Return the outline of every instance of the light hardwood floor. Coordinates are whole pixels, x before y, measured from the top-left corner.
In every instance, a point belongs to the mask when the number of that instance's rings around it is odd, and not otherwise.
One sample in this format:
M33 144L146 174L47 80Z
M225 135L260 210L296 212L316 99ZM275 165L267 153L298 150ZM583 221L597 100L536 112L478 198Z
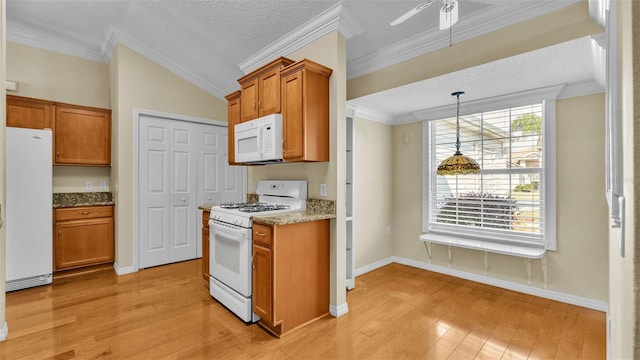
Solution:
M0 343L0 359L172 359L176 358L271 359L523 359L605 359L605 314L600 312L395 264L389 265L356 278L356 288L347 294L349 313L341 318L326 317L280 339L274 338L256 325L246 325L210 297L200 272L200 259L148 269L118 277L111 271L58 280L54 285L7 293L6 310L9 333L7 341Z

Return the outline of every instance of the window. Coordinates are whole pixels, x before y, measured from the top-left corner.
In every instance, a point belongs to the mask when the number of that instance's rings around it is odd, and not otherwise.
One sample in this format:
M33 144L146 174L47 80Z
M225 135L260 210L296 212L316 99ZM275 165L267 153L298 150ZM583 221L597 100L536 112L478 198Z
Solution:
M555 250L555 100L533 99L521 95L497 104L489 100L467 104L463 101L461 105L460 128L461 152L477 161L482 170L480 174L474 175L441 176L436 174L437 165L455 152L456 130L455 106L451 111L442 110L434 112L434 116L453 113L453 117L440 117L423 123L423 143L423 232L439 236L458 237L515 245L537 246ZM465 107L472 110L464 112Z

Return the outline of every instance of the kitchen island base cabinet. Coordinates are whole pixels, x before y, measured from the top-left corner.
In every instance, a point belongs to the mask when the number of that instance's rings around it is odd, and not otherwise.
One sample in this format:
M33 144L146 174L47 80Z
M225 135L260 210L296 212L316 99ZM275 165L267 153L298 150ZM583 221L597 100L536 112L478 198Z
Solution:
M54 211L55 220L54 241L54 270L58 271L114 262L114 232L113 205L107 206L76 207L70 208L59 208Z
M254 311L260 318L259 325L276 336L280 337L300 327L329 314L329 220L323 220L284 225L269 225L253 223L253 293Z

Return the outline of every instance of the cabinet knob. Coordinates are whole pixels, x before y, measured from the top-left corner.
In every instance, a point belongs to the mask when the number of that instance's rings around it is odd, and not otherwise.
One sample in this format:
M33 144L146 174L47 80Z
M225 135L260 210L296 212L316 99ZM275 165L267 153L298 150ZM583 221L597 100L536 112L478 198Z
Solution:
M255 101L252 105L254 112L256 109L256 104Z
M84 211L79 214L83 215L87 215L91 212L85 211Z
M256 232L255 234L258 236L263 237L266 235L264 233Z
M182 202L186 202L186 198L182 198Z
M56 153L56 157L60 157L60 151L57 151Z

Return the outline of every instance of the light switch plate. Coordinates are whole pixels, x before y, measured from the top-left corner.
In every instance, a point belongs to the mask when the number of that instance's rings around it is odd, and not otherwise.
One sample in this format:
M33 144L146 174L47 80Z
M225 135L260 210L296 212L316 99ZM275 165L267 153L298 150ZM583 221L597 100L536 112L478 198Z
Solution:
M87 181L86 184L86 190L92 190L93 188L93 186L92 181Z
M320 196L325 197L327 196L326 191L326 184L320 184Z
M105 180L101 180L99 184L101 190L106 190L107 188L106 182Z

